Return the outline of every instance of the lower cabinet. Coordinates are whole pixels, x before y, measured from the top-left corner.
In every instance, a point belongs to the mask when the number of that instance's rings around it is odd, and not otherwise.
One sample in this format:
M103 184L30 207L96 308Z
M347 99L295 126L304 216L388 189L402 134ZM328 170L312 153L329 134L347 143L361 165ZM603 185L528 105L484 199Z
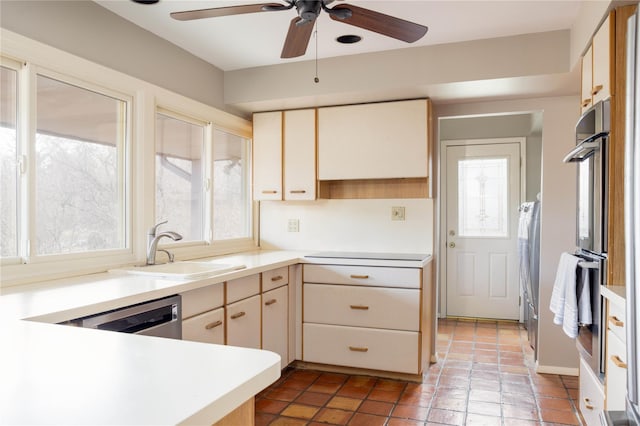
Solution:
M281 370L288 365L289 330L288 329L288 285L287 285L262 293L262 348L279 354L281 358Z
M624 411L626 408L626 394L627 368L625 310L625 306L618 301L608 298L607 304L606 340L605 389L605 408L609 411Z
M224 324L225 318L224 308L220 308L189 318L183 321L182 326L182 336L183 340L195 341L204 343L225 344Z
M260 349L261 345L261 327L260 302L261 298L259 294L230 304L226 306L227 336L226 341L228 345Z
M580 357L579 380L579 387L580 391L579 402L579 408L585 420L586 426L601 426L600 416L604 409L604 399L605 399L603 387L600 382L584 359Z

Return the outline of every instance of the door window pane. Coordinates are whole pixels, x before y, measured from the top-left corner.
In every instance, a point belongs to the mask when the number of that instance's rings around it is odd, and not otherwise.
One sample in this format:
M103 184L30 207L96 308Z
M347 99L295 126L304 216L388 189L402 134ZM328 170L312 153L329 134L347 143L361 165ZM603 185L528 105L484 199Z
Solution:
M483 158L481 159L467 159L458 161L458 192L459 236L464 237L508 237L508 158Z
M35 146L36 160L36 253L41 254L52 254L121 248L125 248L124 179L123 162L126 102L92 91L43 76L37 75L37 125Z
M17 140L16 136L17 116L17 71L4 67L0 67L0 257L14 257L18 255L17 220Z
M204 127L157 112L156 119L156 223L168 220L166 228L181 234L186 241L203 241L204 204L203 199L203 165Z
M249 187L248 182L248 153L249 141L241 137L218 130L214 134L214 152L213 175L214 188L213 199L213 232L214 240L218 240L238 238L245 238L250 236L250 202L248 194Z

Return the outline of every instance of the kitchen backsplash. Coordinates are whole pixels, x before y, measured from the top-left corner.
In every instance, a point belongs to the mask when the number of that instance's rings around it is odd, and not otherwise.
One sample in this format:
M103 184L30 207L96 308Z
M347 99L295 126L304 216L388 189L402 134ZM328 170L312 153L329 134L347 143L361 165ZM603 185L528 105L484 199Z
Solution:
M260 203L260 245L265 249L366 251L376 252L433 253L434 204L432 199L363 199L347 200L325 199L305 202L264 201ZM392 220L392 207L404 207L405 220Z

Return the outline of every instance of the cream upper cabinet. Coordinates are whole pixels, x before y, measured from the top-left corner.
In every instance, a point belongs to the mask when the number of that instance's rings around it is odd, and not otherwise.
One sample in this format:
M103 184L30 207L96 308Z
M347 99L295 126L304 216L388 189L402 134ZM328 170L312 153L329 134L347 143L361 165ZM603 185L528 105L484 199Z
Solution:
M341 180L428 177L428 127L427 123L428 113L427 99L330 107L318 109L318 180Z
M581 95L581 108L582 112L591 107L592 105L592 93L591 95L592 88L593 72L592 63L593 65L592 56L592 47L590 46L586 53L582 58L582 72Z
M284 166L283 170L284 184L284 200L315 200L316 196L316 109L306 109L304 110L293 110L284 112L284 137L283 141L284 151Z
M254 200L282 200L282 136L283 132L282 127L282 112L278 111L274 112L258 113L253 115L253 196Z
M592 95L594 104L601 100L608 98L611 93L610 81L611 77L610 67L613 50L610 45L614 39L611 34L612 27L611 22L612 17L610 15L604 22L594 36L592 44L593 56Z

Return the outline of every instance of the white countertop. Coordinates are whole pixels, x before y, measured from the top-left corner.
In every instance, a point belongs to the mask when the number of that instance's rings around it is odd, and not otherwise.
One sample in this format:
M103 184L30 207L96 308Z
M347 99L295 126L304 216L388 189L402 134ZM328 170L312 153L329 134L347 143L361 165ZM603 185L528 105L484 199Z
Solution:
M624 306L626 297L626 286L604 286L604 285L600 287L602 296L610 300L614 303L618 305Z
M1 289L0 302L0 338L3 343L0 355L0 424L212 424L276 380L280 374L280 356L267 351L78 328L51 324L178 293L284 266L300 263L336 263L378 266L421 267L431 260L430 255L420 261L332 259L303 258L306 253L283 251L257 251L216 258L222 262L246 265L245 269L196 280L171 280L123 273L108 272Z

